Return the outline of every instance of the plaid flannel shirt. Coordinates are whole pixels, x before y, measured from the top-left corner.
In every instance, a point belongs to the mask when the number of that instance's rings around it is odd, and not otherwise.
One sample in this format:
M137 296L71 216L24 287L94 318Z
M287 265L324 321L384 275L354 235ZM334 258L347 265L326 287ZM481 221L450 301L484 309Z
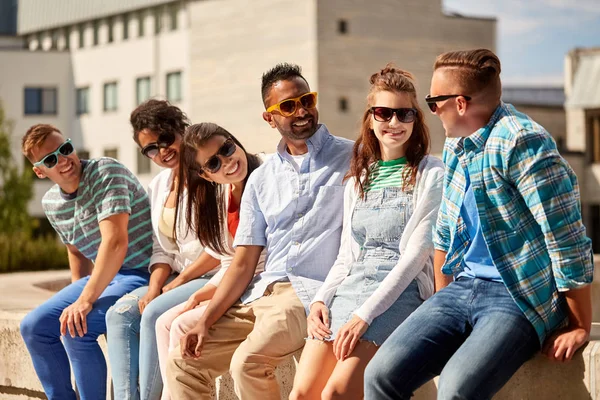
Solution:
M464 254L470 239L460 213L465 193L465 169L468 170L477 205L482 231L493 261L513 299L534 327L542 344L547 334L567 323L567 307L563 292L590 284L593 278L593 265L591 243L582 224L578 183L574 172L558 152L554 141L545 129L509 104L500 103L487 125L466 138L450 138L446 140L443 157L446 166L443 197L434 234L434 248L447 252L443 273L457 275L464 267Z

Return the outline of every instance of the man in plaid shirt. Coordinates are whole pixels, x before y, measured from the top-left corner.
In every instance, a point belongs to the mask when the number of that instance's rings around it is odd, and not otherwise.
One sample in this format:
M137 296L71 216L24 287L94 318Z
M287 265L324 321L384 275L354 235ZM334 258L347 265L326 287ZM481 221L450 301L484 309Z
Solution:
M500 390L521 365L541 349L551 360L566 361L588 340L591 327L591 299L590 284L593 278L593 264L590 238L586 237L580 211L579 188L575 174L558 152L554 141L545 129L510 105L501 102L500 61L492 51L482 49L444 53L437 58L427 102L430 108L441 120L447 136L443 157L446 167L443 198L434 237L436 251L434 265L436 294L412 314L389 338L368 366L365 378L367 399L408 399L417 388L435 376L440 375L438 399L489 399Z

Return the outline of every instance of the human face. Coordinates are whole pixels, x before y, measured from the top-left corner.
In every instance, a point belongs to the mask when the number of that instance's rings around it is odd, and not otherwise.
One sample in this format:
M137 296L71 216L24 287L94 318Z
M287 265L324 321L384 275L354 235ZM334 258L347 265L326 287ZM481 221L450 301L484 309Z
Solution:
M161 147L154 157L151 157L152 161L157 165L164 168L174 169L179 166L179 156L182 137L180 134L175 134L175 140L169 147ZM150 144L158 142L159 135L150 129L145 129L139 132L138 139L140 146L142 149Z
M295 113L289 116L284 116L277 110L270 112L264 112L263 117L273 128L277 128L283 137L296 141L305 140L311 137L317 131L318 117L318 112L316 107L306 109L299 104L298 105ZM271 88L266 100L266 109L285 100L297 98L305 94L310 92L309 85L301 78L295 77L289 80L282 80L275 83Z
M462 137L467 136L473 132L469 132L465 125L464 116L466 109L463 104L467 102L463 95L449 98L445 100L436 102L434 114L440 118L447 137ZM429 96L433 97L450 94L461 93L461 89L452 76L452 72L442 68L435 70L432 78Z
M71 193L77 190L81 174L81 163L75 151L68 155L58 154L58 161L53 168L49 168L42 164L32 168L39 178L48 178L61 187L66 193ZM65 138L58 132L54 132L46 138L43 144L34 148L32 151L34 162L40 161L49 154L55 152L65 142Z
M232 140L220 135L214 135L203 144L196 152L196 162L202 169L202 173L203 177L210 181L220 184L235 184L244 181L248 172L248 165L247 158L243 150L239 146L235 145L235 151L229 156L223 155L227 147ZM220 161L220 168L213 173L206 166L213 163L209 161L216 156Z
M414 120L411 122L400 122L395 112L389 121L377 121L374 114L371 113L370 120L372 129L379 142L383 161L396 159L405 156L407 144L412 134L414 126ZM384 107L396 109L405 108L412 108L413 104L409 94L402 92L378 91L374 95L372 107Z

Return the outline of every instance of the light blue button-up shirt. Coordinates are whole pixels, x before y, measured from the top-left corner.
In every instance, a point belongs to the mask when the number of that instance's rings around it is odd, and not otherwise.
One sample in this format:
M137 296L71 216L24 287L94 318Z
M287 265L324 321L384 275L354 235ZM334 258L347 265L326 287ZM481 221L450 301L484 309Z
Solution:
M267 254L264 272L255 278L241 299L245 304L261 297L269 285L276 281L290 281L306 309L327 275L337 256L340 245L343 211L343 179L349 167L353 142L343 138L332 136L324 125L320 125L314 135L307 140L308 152L298 172L294 167L292 159L283 140L279 144L277 153L252 173L246 185L240 207L240 220L233 246L246 245L266 246Z

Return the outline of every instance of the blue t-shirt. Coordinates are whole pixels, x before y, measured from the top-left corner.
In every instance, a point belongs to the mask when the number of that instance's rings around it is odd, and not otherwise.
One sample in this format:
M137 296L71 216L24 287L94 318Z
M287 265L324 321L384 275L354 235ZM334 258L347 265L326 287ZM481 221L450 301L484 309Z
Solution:
M465 170L466 186L466 191L460 214L466 225L468 233L471 238L471 242L465 251L464 262L464 270L457 276L460 277L478 278L498 282L503 282L499 273L493 262L483 235L478 214L476 200L472 188L469 175L467 170Z

